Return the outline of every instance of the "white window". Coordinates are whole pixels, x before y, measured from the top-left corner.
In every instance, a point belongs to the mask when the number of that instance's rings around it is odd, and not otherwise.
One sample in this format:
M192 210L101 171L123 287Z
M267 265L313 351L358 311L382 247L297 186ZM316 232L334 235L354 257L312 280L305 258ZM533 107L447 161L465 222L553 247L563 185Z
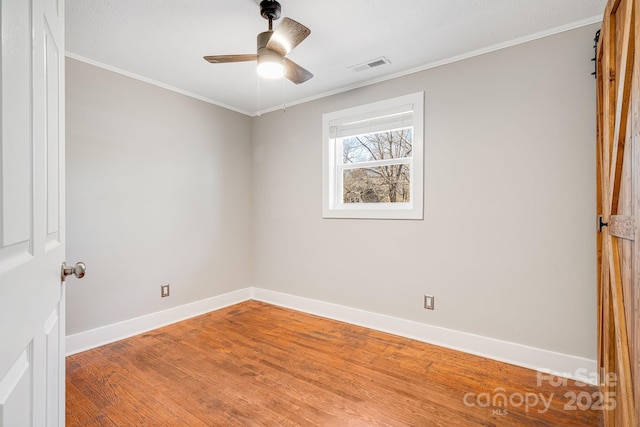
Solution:
M424 92L412 94L330 113L323 114L323 218L423 219L423 148Z

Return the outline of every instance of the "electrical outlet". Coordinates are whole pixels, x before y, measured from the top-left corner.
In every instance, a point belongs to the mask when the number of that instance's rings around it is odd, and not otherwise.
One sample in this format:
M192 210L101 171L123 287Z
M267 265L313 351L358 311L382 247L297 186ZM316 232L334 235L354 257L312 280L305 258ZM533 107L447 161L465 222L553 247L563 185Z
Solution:
M425 309L434 310L435 301L435 297L431 295L424 295L424 307Z
M166 285L161 285L161 297L168 297L170 294L170 285L168 284Z

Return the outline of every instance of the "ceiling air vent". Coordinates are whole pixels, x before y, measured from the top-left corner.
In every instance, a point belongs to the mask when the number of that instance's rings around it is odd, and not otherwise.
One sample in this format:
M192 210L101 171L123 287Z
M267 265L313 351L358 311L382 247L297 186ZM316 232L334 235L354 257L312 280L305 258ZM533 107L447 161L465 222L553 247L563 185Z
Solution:
M374 59L361 64L355 65L348 68L356 72L360 72L381 66L383 65L390 64L390 62L387 58L383 57L378 58Z

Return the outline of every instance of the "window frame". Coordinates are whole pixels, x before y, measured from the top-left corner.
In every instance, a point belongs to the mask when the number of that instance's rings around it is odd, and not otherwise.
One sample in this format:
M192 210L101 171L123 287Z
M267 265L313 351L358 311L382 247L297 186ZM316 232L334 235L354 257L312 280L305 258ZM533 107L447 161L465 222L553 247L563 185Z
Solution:
M322 127L323 160L322 173L323 195L323 218L386 219L423 219L424 169L424 91L406 95L323 114ZM331 127L337 124L360 121L382 117L386 112L396 110L405 106L412 106L413 115L412 124L412 156L390 160L376 161L377 165L406 163L410 165L410 202L362 203L343 203L342 174L344 170L358 168L350 164L345 168L347 164L337 161L337 141L343 139L332 137ZM377 132L373 129L371 133Z

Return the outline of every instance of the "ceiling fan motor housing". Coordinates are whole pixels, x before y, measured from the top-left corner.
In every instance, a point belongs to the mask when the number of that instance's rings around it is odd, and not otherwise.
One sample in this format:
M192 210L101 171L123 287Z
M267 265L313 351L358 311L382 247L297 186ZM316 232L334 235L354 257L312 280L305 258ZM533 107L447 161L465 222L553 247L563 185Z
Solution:
M266 46L270 39L273 33L273 29L268 31L262 32L258 34L257 39L257 50L258 52L262 49L267 47Z
M280 18L281 14L281 7L280 3L274 0L263 0L260 4L260 10L261 16L265 19L270 20L276 20Z

